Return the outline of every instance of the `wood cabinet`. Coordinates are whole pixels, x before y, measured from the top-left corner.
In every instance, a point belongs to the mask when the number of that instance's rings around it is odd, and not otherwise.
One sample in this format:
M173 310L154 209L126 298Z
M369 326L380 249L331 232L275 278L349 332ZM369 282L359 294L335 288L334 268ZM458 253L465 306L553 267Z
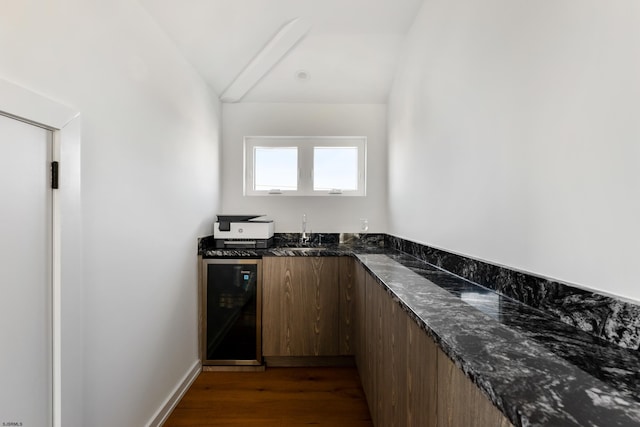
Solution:
M507 427L512 425L502 414L443 352L431 338L371 274L350 257L264 257L263 262L263 355L270 358L354 356L374 424L383 427L464 427L468 426Z
M509 420L498 410L448 357L439 349L437 356L438 372L438 392L437 415L438 427L463 427L472 425L476 426L507 427L513 426Z
M363 386L373 421L378 420L378 398L377 394L379 378L377 372L380 367L379 363L381 348L381 331L379 307L379 293L372 277L367 273L365 276L365 289L364 316L365 322L364 331L365 335L364 350L362 356L362 366L358 365Z
M437 345L418 325L413 319L409 318L407 322L407 385L406 389L407 397L407 427L436 427L437 389Z
M435 426L436 378L436 346L399 305L376 281L372 276L362 270L355 275L365 275L365 302L364 306L365 328L364 352L355 354L363 386L375 425L384 426Z
M399 304L379 286L375 286L379 291L379 302L381 347L380 358L377 372L378 384L384 385L377 390L378 401L379 425L390 426L407 426L406 416L407 412L407 348L407 329L408 317Z
M365 314L366 292L366 279L367 275L363 267L356 265L355 261L351 260L352 262L353 282L351 299L353 307L353 321L352 332L354 336L352 348L356 363L362 378L362 372L364 365L366 348L367 320Z
M263 262L263 356L340 356L340 258L328 257L264 257Z
M354 355L358 337L357 329L358 321L357 316L359 315L358 298L356 287L355 267L354 260L350 257L338 257L339 267L339 307L340 317L339 326L340 330L339 337L341 355Z
M355 273L355 305L364 309L364 342L362 347L356 346L355 356L374 426L464 427L470 426L509 427L510 423L450 359L440 350L435 342L418 325L401 306L376 280L361 267L357 267ZM356 331L360 332L360 328L356 325Z

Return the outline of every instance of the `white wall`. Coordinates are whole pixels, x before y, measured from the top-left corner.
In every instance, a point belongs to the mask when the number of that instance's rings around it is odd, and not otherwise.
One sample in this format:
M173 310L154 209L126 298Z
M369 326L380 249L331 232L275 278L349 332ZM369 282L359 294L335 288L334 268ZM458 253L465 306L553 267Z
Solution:
M640 4L633 0L611 2L566 0L552 2L445 0L426 0L411 30L393 88L389 108L389 179L390 233L433 246L640 301L640 288L635 268L640 250L640 119Z
M313 104L239 103L235 104L223 104L222 189L222 213L233 214L266 214L275 220L276 232L301 232L302 213L307 213L307 230L320 233L359 232L361 217L369 220L369 232L385 232L387 224L386 203L386 106L379 104ZM322 197L243 196L243 137L259 135L294 136L367 136L368 157L367 197L326 196Z
M215 96L136 2L117 0L111 2L11 0L4 2L0 20L0 76L77 109L82 115L82 143L83 299L62 304L82 304L84 336L78 336L72 346L82 343L84 351L74 374L63 379L63 404L73 415L62 422L64 426L140 426L148 423L172 390L197 361L197 308L196 237L209 234L219 203L219 106ZM76 390L69 390L69 384L77 384Z

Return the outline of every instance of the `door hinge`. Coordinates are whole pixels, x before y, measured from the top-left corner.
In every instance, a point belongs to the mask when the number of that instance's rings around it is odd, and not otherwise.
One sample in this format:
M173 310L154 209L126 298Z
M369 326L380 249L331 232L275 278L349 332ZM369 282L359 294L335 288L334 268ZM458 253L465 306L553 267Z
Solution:
M51 188L54 189L58 189L59 187L59 163L58 161L55 161L51 162Z

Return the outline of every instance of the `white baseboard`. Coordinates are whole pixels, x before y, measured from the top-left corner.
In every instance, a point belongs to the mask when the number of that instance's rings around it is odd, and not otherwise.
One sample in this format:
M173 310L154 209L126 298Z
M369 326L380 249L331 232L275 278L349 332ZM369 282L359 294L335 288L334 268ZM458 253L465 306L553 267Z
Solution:
M201 362L200 360L196 360L193 365L183 378L174 388L170 394L146 426L149 427L158 427L162 426L192 384L195 380L202 370Z

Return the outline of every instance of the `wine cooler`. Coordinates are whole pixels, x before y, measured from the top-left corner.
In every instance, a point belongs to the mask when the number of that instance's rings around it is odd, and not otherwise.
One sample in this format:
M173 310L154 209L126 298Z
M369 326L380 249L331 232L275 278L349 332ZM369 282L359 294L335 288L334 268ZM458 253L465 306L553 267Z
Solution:
M204 259L203 264L203 312L201 329L202 361L203 365L262 365L261 336L261 306L262 296L261 259Z

